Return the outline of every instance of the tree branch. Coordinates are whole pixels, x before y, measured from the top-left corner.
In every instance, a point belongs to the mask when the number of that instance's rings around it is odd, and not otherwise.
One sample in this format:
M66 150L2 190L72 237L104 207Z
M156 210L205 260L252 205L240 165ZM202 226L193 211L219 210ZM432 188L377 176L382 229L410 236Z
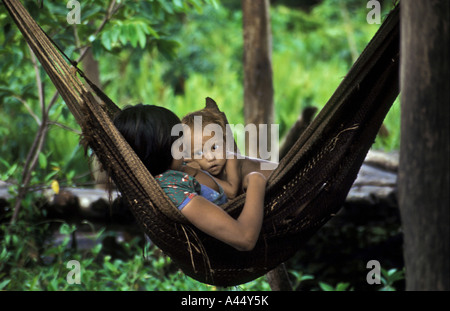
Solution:
M13 97L15 98L23 104L27 110L30 115L34 118L38 125L39 126L41 125L41 121L37 115L35 114L31 108L24 99L18 96L14 95Z
M9 224L14 224L17 219L21 204L21 203L27 192L28 187L31 180L31 176L36 166L39 156L44 144L50 123L48 122L50 110L57 100L59 93L56 91L52 97L47 107L45 105L45 100L44 85L40 77L40 71L35 56L30 47L31 58L36 74L36 80L38 91L40 107L41 107L42 117L39 124L39 128L32 145L27 155L27 156L22 174L22 179L19 188L17 197L13 209L13 215ZM112 0L109 6L106 14L101 24L94 33L94 37L104 28L106 24L122 5L116 5L116 0ZM78 64L83 59L90 47L90 46L84 49L77 61ZM30 111L28 104L24 106ZM36 119L37 115L33 114L31 115ZM55 121L53 124L58 124Z
M112 17L123 5L119 4L118 3L116 7L116 0L112 0L109 6L106 14L100 25L96 30L93 35L95 38L101 31L106 25L106 24ZM77 59L77 63L81 62L85 56L87 52L91 47L90 45L84 48L81 52L81 56Z
M38 90L39 101L42 113L44 114L45 112L45 102L44 85L42 81L40 76L40 72L36 57L34 53L28 44L27 45L30 51L31 59L35 72L36 78L36 82Z
M55 125L62 128L66 130L74 133L78 135L79 135L83 134L79 131L63 124L55 121L48 121L47 124L50 125Z

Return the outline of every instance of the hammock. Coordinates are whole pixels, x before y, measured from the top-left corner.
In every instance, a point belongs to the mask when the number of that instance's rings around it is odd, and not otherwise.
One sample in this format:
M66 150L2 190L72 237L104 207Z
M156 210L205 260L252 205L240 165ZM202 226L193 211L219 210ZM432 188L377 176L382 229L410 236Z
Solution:
M203 233L191 225L171 202L114 126L110 117L120 109L108 97L89 81L70 59L64 60L64 53L59 50L30 16L18 0L3 0L10 14L39 60L82 129L82 141L91 148L112 178L142 229L155 244L164 252L189 276L201 282L222 286L242 284L263 275L288 259L323 225L340 209L386 114L399 92L398 78L399 70L399 7L393 9L326 105L282 160L269 179L265 199L265 215L260 237L254 249L248 252L241 252ZM242 209L246 195L241 195L222 206L231 216L237 217ZM84 79L87 85L83 84L78 75Z

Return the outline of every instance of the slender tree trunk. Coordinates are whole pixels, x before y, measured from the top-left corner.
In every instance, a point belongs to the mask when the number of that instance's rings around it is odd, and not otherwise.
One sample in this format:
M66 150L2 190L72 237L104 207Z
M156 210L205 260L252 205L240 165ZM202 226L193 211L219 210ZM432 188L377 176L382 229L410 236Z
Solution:
M99 65L97 60L95 60L92 50L93 49L88 49L85 53L85 55L84 60L82 64L85 75L96 85L100 88L101 88Z
M83 69L87 77L97 86L101 88L99 65L97 60L95 60L92 51L92 49L88 49L85 53L83 64ZM101 189L107 189L109 178L108 174L102 168L101 164L96 156L93 156L91 164L91 171L95 181L95 187Z
M269 130L273 121L273 95L272 60L271 51L272 47L270 25L270 16L269 14L270 4L269 0L242 0L244 41L244 115L246 124L256 124L258 137L260 137L259 124L266 124ZM292 288L289 282L288 276L284 265L280 265L266 275L272 290L291 290ZM245 146L247 155L259 157L259 140L250 144L247 136ZM270 132L267 132L267 149L272 148ZM255 149L249 149L252 145Z
M267 124L269 128L273 121L273 100L272 57L271 53L272 45L269 10L270 6L269 0L242 0L243 18L244 46L244 115L246 124L254 124L258 127L259 124ZM256 150L248 150L249 144L246 140L246 153L259 157L258 148L258 144L254 144ZM268 138L267 146L271 146L270 141L270 134Z
M449 30L450 12L450 2L446 0L410 0L401 2L401 88L402 92L401 105L402 112L401 123L401 138L399 180L399 199L404 237L404 253L406 273L406 290L450 290L450 238L449 229L450 225L449 174L449 144L450 66L449 57L450 35Z

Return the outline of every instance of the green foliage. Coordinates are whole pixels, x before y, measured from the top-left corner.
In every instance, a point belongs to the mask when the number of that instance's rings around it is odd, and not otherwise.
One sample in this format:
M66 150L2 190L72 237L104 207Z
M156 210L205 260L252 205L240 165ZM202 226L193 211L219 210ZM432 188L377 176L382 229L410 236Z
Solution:
M67 290L80 291L103 290L124 291L147 290L153 291L194 290L214 291L221 290L235 291L270 290L269 285L263 277L241 285L227 288L221 288L200 283L188 277L176 268L169 258L163 254L157 248L146 243L143 250L140 237L116 245L122 250L120 257L116 252L111 253L112 249L106 249L103 242L107 238L116 238L114 233L102 229L92 234L90 238L94 246L84 250L80 250L74 247L73 237L80 231L87 235L86 230L82 230L83 224L77 226L66 223L60 223L57 227L56 235L60 238L55 239L55 223L43 222L32 225L23 221L18 223L12 229L0 224L0 231L3 237L0 243L0 290ZM392 269L388 271L382 269L382 280L383 286L377 290L395 290L393 283L403 279L403 272ZM66 264L71 260L77 260L80 264L80 284L71 284L67 282L67 276L72 268ZM335 287L319 280L315 290L332 291L354 290L349 283L338 283ZM304 274L298 271L290 271L294 288L298 288L304 282L314 280L313 276Z
M400 270L394 268L392 269L386 270L382 268L381 271L381 281L383 286L378 290L383 291L395 291L394 283L405 279L404 269Z
M243 43L242 32L242 15L240 11L206 8L203 14L191 14L185 17L183 27L173 27L174 37L179 44L176 56L168 62L166 57L159 54L141 54L136 58L128 53L117 55L109 55L100 61L106 91L121 105L141 103L161 105L173 110L180 116L203 107L206 95L214 98L226 113L230 121L236 124L243 123L242 54ZM345 22L340 11L341 6L325 2L308 13L292 10L282 6L272 7L271 16L273 43L273 63L275 98L275 123L280 124L280 134L282 138L298 117L303 108L312 105L322 109L353 63L348 41L350 36L354 41L359 55L379 27L367 24L365 6L353 6L348 8L351 19ZM377 138L374 148L390 150L398 148L398 136L399 106L397 101L386 120L385 124L390 136ZM125 70L111 73L111 62ZM131 60L133 65L129 66Z
M394 268L392 269L386 270L382 268L381 271L381 286L373 285L379 291L396 291L396 288L394 287L394 283L399 281L404 280L404 270L398 270ZM353 290L349 283L340 282L334 287L331 285L324 282L319 282L318 284L320 289L324 291L344 291Z
M292 287L294 290L300 287L301 283L305 281L312 280L314 279L314 276L306 274L303 273L303 272L295 270L290 270L292 271L289 271L292 276L290 280L292 283Z
M60 224L58 231L59 242L55 242L55 237L51 236L53 224L46 223L30 226L24 223L18 223L12 231L3 225L0 226L0 232L5 233L0 245L0 289L7 290L118 290L123 291L146 290L224 290L224 289L200 283L186 276L180 271L176 269L170 259L153 246L145 245L145 257L143 257L139 237L120 244L124 254L119 257L109 254L102 244L103 240L113 233L102 230L92 235L91 239L96 244L87 250L77 250L73 245L73 234L78 231L76 226L65 223ZM70 260L77 260L80 264L80 284L68 284L67 275L71 269L66 266ZM271 290L262 278L236 287L232 287L225 290Z
M319 282L319 287L324 291L345 291L349 289L350 284L348 283L339 283L334 287L330 285L323 282ZM351 288L350 289L351 291Z
M81 24L75 26L67 23L66 16L69 11L63 2L45 2L43 8L38 8L36 1L28 1L24 4L33 17L71 59L76 60L85 46L91 46L97 58L105 57L110 53L114 54L126 53L130 55L157 52L168 57L175 56L179 43L171 37L170 29L176 26L182 16L192 11L201 12L206 5L217 7L218 3L214 0L170 1L165 0L153 1L134 1L130 2L118 1L116 9L110 7L110 1L90 1L82 1L81 12ZM3 60L0 64L0 112L2 116L0 123L0 153L7 162L24 161L33 140L33 136L42 120L42 108L37 95L36 73L32 63L30 51L17 28L4 9L0 14L0 20L3 30L0 34L0 54ZM54 161L66 163L80 174L86 174L87 170L82 151L77 147L79 140L79 127L63 102L59 99L49 112L49 120L52 125L46 147L53 152ZM47 75L39 67L39 72L45 92L44 106L48 105L55 91ZM64 129L74 129L69 131L58 128L54 125L61 125ZM74 150L73 154L66 151Z

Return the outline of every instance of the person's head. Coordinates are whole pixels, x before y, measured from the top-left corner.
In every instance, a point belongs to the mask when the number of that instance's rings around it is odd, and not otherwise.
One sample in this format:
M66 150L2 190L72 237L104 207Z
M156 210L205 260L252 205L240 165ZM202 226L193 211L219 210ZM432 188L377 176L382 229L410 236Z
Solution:
M133 149L152 175L157 175L172 167L174 160L171 153L171 146L178 137L170 135L173 126L182 122L174 113L167 109L159 106L138 104L138 105L124 108L114 119L114 123L116 127L128 143Z
M221 114L211 109L206 108L186 115L182 120L182 123L188 125L191 131L190 143L191 149L190 158L194 161L199 164L201 169L206 171L215 176L221 173L226 163L226 125Z

